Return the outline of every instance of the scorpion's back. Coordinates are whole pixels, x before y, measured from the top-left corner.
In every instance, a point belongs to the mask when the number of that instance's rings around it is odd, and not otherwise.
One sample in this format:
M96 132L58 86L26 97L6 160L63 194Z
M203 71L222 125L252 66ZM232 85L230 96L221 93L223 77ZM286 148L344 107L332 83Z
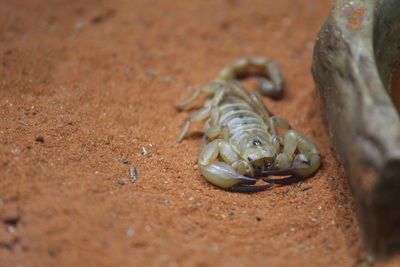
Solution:
M243 152L247 148L249 143L253 144L255 146L271 142L271 138L268 127L258 113L246 102L242 99L232 94L228 93L224 98L219 107L219 111L221 115L219 121L221 126L227 128L231 144L237 149L239 153Z

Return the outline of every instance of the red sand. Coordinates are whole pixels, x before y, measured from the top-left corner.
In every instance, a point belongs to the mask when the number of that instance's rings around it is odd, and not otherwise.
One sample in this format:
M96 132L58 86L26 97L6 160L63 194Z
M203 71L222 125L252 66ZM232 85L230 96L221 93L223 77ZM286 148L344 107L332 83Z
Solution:
M147 0L143 1L76 1L14 0L0 2L0 240L0 266L11 266L284 266L362 266L367 264L366 255L362 248L354 211L354 203L341 168L332 150L321 112L322 108L310 71L313 46L316 34L329 12L332 1L301 0L255 1L232 0L178 1ZM280 187L254 194L229 193L210 185L202 178L196 165L202 127L201 123L193 126L188 138L178 145L175 141L190 110L179 113L172 107L192 94L187 88L211 82L220 69L237 57L261 55L273 58L282 68L286 83L286 96L280 101L264 100L274 113L286 119L299 131L310 137L321 150L323 166L316 175L303 183ZM129 177L129 166L137 166L138 182L119 185L118 180ZM149 152L145 157L140 153L143 147ZM130 164L121 163L126 157Z

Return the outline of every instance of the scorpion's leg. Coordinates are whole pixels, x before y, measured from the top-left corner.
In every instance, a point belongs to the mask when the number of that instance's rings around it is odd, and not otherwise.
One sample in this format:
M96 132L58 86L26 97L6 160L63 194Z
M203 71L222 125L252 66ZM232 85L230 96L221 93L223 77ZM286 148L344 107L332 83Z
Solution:
M210 114L210 118L209 122L205 131L205 138L214 138L220 134L221 130L221 126L219 123L219 116L220 118L219 110L218 106L224 96L226 92L227 91L225 86L223 86L216 91L213 98L212 97L210 107L211 107Z
M188 131L192 122L195 122L203 120L208 118L210 113L211 107L204 107L193 114L187 119L183 128L177 140L177 144L181 142Z
M206 140L210 138L212 139L216 137L220 134L221 130L221 126L219 124L219 111L217 106L213 106L211 107L210 118L208 122L206 126L205 124L204 137L202 137Z
M266 117L263 113L259 113L263 119L265 121L263 122L268 121L268 123L266 123L269 127L271 132L270 133L272 137L272 144L276 151L280 152L280 148L282 144L283 146L283 137L279 135L278 131L278 127L287 130L291 129L291 127L287 121L279 117L275 116L270 117Z
M202 175L204 176L206 180L215 185L229 190L247 192L258 191L272 186L271 184L256 186L246 186L246 184L253 185L258 179L246 176L240 173L234 168L230 164L237 162L240 159L229 143L221 139L215 139L204 147L199 158L199 164ZM213 163L217 158L219 154L224 161L223 163L222 161Z
M279 137L278 131L278 127L282 129L289 130L291 129L291 127L289 123L285 120L281 118L276 116L272 116L270 119L271 131L272 136L275 137Z
M290 174L294 176L306 177L312 174L319 168L320 164L320 159L319 152L315 145L308 139L303 135L293 130L288 130L284 137L284 149L282 153L277 156L276 163L279 170L264 171L263 174L266 175L288 175ZM293 155L297 149L300 152L293 159ZM267 179L266 177L265 181L270 182L274 179Z
M215 117L215 113L218 112L217 106L222 99L226 91L226 86L223 84L217 83L213 83L203 87L201 90L208 90L209 94L213 90L215 91L212 99L211 100L211 104L204 107L197 112L190 116L190 118L186 120L185 124L177 140L177 144L181 142L188 131L192 122L195 122L207 119L211 116ZM212 124L209 130L211 132L216 132L212 128L217 126ZM212 123L216 124L214 123L215 119Z
M199 97L201 92L204 92L210 95L212 95L220 88L225 86L223 83L213 82L197 88L196 89L193 95L188 99L181 103L176 106L177 109L180 110L184 109L187 105L194 101Z
M184 109L187 105L196 100L200 95L201 91L201 87L197 88L196 87L194 94L188 99L181 103L177 105L176 104L176 109L180 111Z

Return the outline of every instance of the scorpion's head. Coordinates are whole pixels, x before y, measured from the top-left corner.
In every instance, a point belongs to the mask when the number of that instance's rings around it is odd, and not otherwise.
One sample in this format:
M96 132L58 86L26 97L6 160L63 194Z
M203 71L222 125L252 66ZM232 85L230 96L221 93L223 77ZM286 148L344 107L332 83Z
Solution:
M243 154L243 158L247 160L254 168L258 169L267 168L267 169L271 168L274 164L274 160L276 156L276 152L274 148L269 144L262 144L260 141L256 140L251 142L245 150Z

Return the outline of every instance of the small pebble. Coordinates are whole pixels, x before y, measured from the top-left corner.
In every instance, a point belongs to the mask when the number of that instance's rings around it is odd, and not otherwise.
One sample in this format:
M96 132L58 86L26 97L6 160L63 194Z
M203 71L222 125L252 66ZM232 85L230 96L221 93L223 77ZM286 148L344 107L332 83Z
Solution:
M308 247L302 244L301 243L298 247L298 249L303 250L307 248Z
M148 154L147 150L143 147L142 146L141 154L145 156L146 155Z
M54 214L53 210L49 209L48 209L43 213L43 217L47 217L46 218L50 217Z
M21 152L21 150L17 148L15 148L11 150L11 153L16 154L20 154Z
M215 251L219 251L219 247L218 244L214 244L216 243L212 244L212 250Z
M170 203L170 200L166 199L164 199L163 202L166 203Z
M132 236L135 234L135 230L131 228L129 228L126 232L127 235L131 237Z
M21 120L17 120L18 123L24 126L28 126L28 125L25 121Z
M124 164L128 164L129 163L128 159L125 159L125 158L120 161Z
M132 183L136 182L137 178L137 169L135 167L131 167L130 172L130 180Z
M132 73L134 68L131 66L130 66L126 68L125 73L128 74Z
M121 179L117 182L121 185L125 185L126 184L126 180L125 179Z
M294 232L296 229L293 227L291 227L290 230L292 232Z
M15 232L15 228L13 226L9 225L7 227L7 231L10 233L14 233Z
M166 76L163 81L165 84L169 84L171 81L171 77L170 76Z
M77 23L75 26L75 30L74 28L75 34L76 34L80 33L83 29L85 27L86 23Z
M313 187L311 186L303 188L300 190L303 192L311 189Z
M54 250L49 250L48 253L49 256L52 257L56 257L56 251Z
M43 136L39 136L37 137L36 137L35 141L40 143L44 143L45 141Z
M152 70L148 71L147 70L146 74L151 77L156 77L157 75L158 74L154 71L150 71Z

